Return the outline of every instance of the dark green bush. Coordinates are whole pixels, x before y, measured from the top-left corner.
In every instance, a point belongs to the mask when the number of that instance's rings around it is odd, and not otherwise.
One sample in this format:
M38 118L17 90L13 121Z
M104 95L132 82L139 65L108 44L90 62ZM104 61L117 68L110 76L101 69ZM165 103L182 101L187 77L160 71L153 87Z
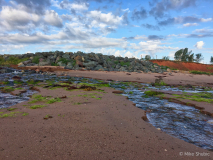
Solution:
M130 62L120 62L120 65L123 66L125 65L130 66Z
M40 64L39 63L39 58L40 57L36 56L34 58L33 56L32 63Z

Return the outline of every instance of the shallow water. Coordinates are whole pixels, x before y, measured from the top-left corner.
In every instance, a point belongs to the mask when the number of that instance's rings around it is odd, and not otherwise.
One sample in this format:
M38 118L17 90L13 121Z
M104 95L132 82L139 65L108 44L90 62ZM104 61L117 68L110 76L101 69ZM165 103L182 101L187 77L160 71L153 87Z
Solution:
M213 152L213 123L209 123L213 118L206 115L200 113L199 110L189 106L173 103L166 100L155 97L143 98L144 92L133 86L128 86L124 84L120 84L119 82L109 82L110 86L118 90L121 90L125 92L123 95L129 97L129 100L135 103L137 107L147 111L147 117L152 125L160 129L168 134L205 149L212 150ZM65 81L72 80L72 82L77 83L83 82L88 83L102 83L97 80L91 79L92 78L76 77L62 76L58 77L55 75L28 74L27 73L9 73L5 74L1 74L0 79L1 81L10 80L10 84L7 84L12 86L13 82L11 79L13 76L18 75L22 77L22 81L26 83L29 79L33 79L39 81L44 82L48 80L54 80L54 82ZM7 93L0 93L0 108L7 108L21 102L29 100L28 94L29 96L37 92L29 90L25 93L24 93L19 96L13 96ZM173 91L183 91L177 88L173 88L165 86L159 88L153 87L148 84L140 83L145 87L150 87L146 90L155 89ZM183 92L190 92L195 93L204 91L198 87L194 89L186 90ZM133 91L133 94L128 93ZM213 91L206 91L212 93ZM6 85L0 85L1 87Z
M129 100L136 104L136 107L140 108L147 111L147 117L152 125L160 129L168 134L200 147L206 149L213 151L213 125L206 121L213 119L212 117L205 115L200 113L199 110L189 106L173 103L167 100L156 97L151 97L147 98L141 97L146 94L144 92L136 89L132 89L128 88L129 89L123 89L124 92L128 93L132 90L133 94L123 94L124 96L128 96ZM112 86L119 90L119 86Z

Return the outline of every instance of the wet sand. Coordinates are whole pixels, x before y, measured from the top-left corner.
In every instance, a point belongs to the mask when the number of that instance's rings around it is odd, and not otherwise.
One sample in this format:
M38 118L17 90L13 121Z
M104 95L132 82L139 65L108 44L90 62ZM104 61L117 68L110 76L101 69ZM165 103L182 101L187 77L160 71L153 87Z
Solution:
M105 160L114 159L134 160L149 159L153 160L178 159L213 159L213 153L181 140L171 136L157 129L149 123L144 121L141 117L144 116L144 111L134 106L132 102L120 95L113 94L114 89L110 88L103 88L107 93L92 91L66 91L62 88L54 90L50 90L39 87L40 93L44 96L51 96L55 97L68 96L61 101L63 102L57 102L40 109L30 109L26 106L29 102L23 102L12 107L18 109L14 111L26 112L30 115L23 116L0 118L0 159L21 160L56 159L60 160L81 159L107 159ZM131 75L121 72L108 72L86 71L69 71L63 74L74 76L81 76L107 80L108 79L123 81L154 82L156 74L130 73ZM203 76L197 78L185 75L180 80L186 80L182 82L188 84L199 83L206 84L211 82L213 76ZM169 76L164 82L174 84L179 82L180 75ZM86 97L86 98L75 96L81 94L88 94L90 93L100 93L96 97L102 97L100 100ZM47 115L50 115L54 118L43 119ZM55 72L59 75L63 72ZM205 82L201 81L205 77ZM41 104L40 101L35 104Z

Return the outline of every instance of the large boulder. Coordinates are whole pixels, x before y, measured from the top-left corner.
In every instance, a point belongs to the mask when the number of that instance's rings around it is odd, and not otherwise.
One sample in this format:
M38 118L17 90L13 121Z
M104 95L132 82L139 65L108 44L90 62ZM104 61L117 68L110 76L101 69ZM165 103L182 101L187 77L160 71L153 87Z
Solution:
M83 67L83 61L82 63L83 59L82 61L82 56L78 56L80 55L76 56L74 59L76 60L76 65L80 67Z
M98 63L99 62L91 61L87 63L83 63L83 67L84 65L87 69L88 67L91 68L95 67Z
M22 63L24 62L20 62L18 65L18 67L24 67L26 66Z
M65 66L67 65L61 61L60 60L57 64L60 66L66 67Z
M50 62L39 62L39 66L50 66L51 65Z
M63 53L62 58L64 58L68 60L70 60L70 55L68 54L64 54Z
M97 66L97 68L96 66L94 70L102 71L106 70L100 65Z
M125 67L122 66L119 70L120 71L127 71Z
M56 59L55 63L56 63L63 57L60 56L59 55Z
M26 60L28 61L24 61L23 64L26 65L33 62L31 61L33 60Z
M33 63L29 63L25 66L38 66L38 64Z
M66 67L71 69L75 66L73 66L73 62L68 62Z
M115 68L118 69L121 67L120 63L119 65L118 63Z

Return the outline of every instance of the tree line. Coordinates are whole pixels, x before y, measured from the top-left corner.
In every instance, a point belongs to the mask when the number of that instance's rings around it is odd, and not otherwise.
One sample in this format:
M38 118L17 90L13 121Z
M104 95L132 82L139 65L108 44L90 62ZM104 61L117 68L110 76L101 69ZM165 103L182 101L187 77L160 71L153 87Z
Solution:
M188 49L189 48L184 48L186 49L181 49L176 52L174 56L174 58L176 61L191 62L197 62L197 63L201 62L204 58L202 54L201 53L197 53L197 54L192 53L192 49L190 52ZM150 60L151 58L151 56L150 55L146 55L144 59L145 60ZM165 60L169 60L169 56L165 56L161 59ZM211 56L210 60L210 64L211 62L213 65L213 56Z

